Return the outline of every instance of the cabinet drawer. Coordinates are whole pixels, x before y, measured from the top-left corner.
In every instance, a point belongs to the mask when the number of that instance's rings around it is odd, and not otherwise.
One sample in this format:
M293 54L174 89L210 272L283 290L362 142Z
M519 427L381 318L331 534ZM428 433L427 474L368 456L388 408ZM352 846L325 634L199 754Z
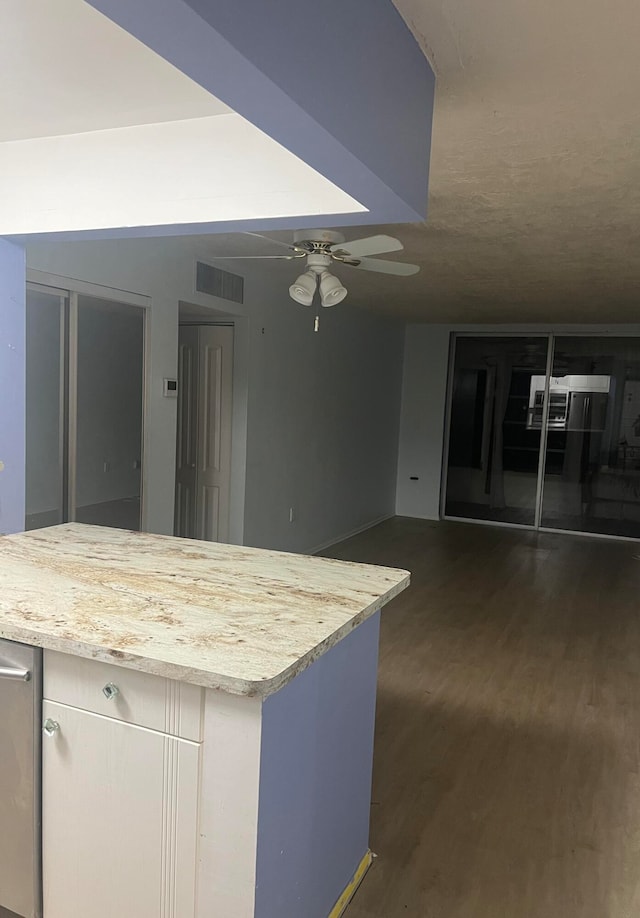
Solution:
M202 740L202 718L203 690L197 686L109 664L52 651L45 651L43 693L45 699L187 739L198 741Z

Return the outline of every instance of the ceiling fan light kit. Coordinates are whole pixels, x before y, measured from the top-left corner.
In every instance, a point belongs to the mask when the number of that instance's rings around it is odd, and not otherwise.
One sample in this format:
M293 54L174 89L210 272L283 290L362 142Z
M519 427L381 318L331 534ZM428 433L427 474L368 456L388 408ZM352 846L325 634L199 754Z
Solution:
M317 275L309 270L299 276L295 282L289 288L289 294L293 300L302 305L308 306L312 305L317 285Z
M294 301L305 306L312 305L316 292L319 288L321 306L328 307L339 303L347 297L348 290L329 269L333 262L349 267L397 276L408 276L419 272L419 266L396 261L383 260L369 256L403 250L401 240L381 234L347 242L342 234L331 230L300 230L295 232L293 244L289 244L254 233L246 234L269 242L287 250L288 254L274 255L223 256L224 258L249 259L277 259L290 260L306 257L307 269L289 288L289 294ZM316 331L319 325L316 317Z
M321 305L324 307L329 307L337 304L344 300L348 292L337 277L324 270L320 276L319 287L321 299Z
M328 270L331 260L330 256L323 254L310 254L307 258L307 271L300 275L294 283L289 287L289 294L294 301L306 306L312 305L315 292L319 288L321 304L324 307L332 306L342 301L347 295L347 290L336 276L331 274Z

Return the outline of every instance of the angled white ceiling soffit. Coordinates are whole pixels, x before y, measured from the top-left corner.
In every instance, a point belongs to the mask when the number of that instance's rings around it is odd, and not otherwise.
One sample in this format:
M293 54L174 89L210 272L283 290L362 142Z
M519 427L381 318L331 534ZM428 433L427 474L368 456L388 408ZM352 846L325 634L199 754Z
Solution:
M0 12L0 236L103 228L296 217L303 214L360 213L366 208L82 0L2 0Z

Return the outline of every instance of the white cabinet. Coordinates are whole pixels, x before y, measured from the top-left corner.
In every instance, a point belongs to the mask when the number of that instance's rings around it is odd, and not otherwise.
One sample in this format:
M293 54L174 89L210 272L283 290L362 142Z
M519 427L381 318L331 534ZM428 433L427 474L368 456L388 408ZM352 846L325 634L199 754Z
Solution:
M84 915L93 918L191 918L195 914L200 756L201 744L168 734L45 699L42 718L59 726L43 738L43 869L45 918L70 918Z
M45 657L43 698L168 734L197 741L202 740L203 689L197 686L110 664L47 650Z
M262 698L231 695L102 662L46 650L44 654L43 738L42 743L43 881L44 918L254 918L262 724Z

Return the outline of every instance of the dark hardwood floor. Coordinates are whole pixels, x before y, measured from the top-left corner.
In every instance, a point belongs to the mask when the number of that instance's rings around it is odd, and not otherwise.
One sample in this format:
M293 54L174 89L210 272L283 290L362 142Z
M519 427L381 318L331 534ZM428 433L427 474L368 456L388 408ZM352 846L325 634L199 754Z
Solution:
M383 611L371 836L372 847L378 857L346 913L347 918L625 918L640 915L640 544L525 532L458 523L432 523L399 518L385 523L326 552L330 556L408 568L413 574L412 587Z

